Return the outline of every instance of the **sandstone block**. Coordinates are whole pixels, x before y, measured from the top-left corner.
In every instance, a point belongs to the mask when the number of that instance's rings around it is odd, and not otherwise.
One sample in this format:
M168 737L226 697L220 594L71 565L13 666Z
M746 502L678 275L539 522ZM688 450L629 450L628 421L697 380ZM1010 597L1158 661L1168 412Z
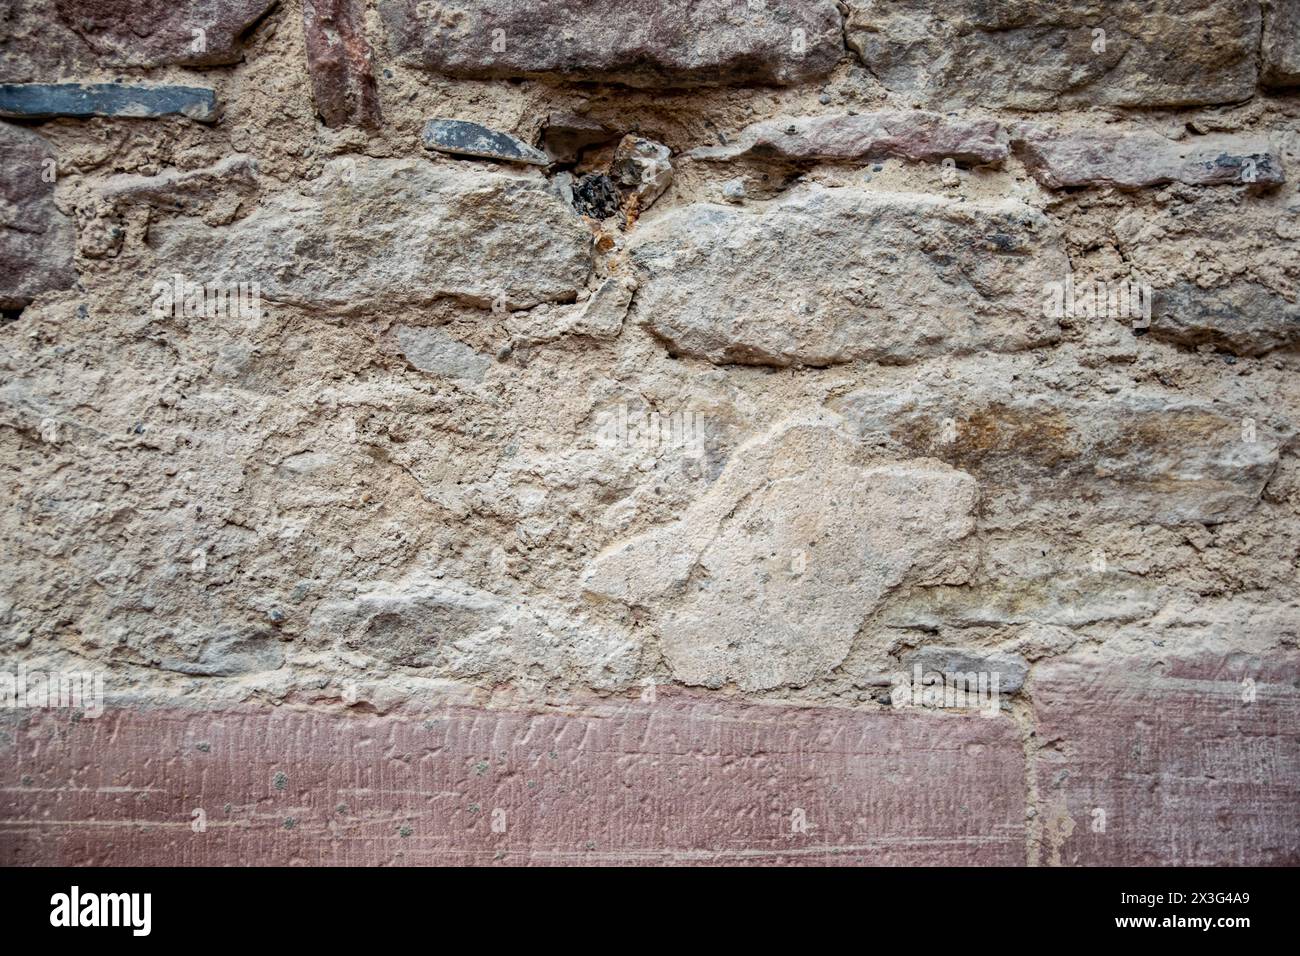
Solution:
M0 149L4 156L0 171L0 309L20 309L42 292L66 288L76 281L74 262L75 230L71 219L60 212L53 203L57 172L55 151L40 135L9 123L0 123Z
M1280 197L1270 205L1247 209L1231 195L1199 197L1195 202L1177 202L1152 210L1126 212L1113 222L1114 243L1123 257L1150 285L1154 294L1149 336L1189 347L1209 345L1243 355L1256 356L1300 344L1300 303L1295 286L1300 277L1300 231L1293 225L1300 220L1300 199Z
M433 6L416 0L383 0L379 7L394 47L405 62L451 76L478 79L541 77L612 82L644 87L763 83L781 85L804 82L829 73L843 54L842 16L832 0L769 0L761 5L718 0L546 0L540 3L517 0L446 0Z
M985 350L1015 351L1051 342L1057 334L1056 323L1043 317L1041 293L1044 283L1067 269L1058 229L1041 213L1019 202L961 203L919 194L875 194L848 188L807 187L793 192L757 210L712 204L683 206L638 229L629 244L630 257L643 276L636 314L675 353L705 358L716 363L825 366L859 360L906 362L929 356Z
M726 160L749 155L805 162L834 161L870 161L891 158L938 163L946 159L973 164L999 164L1008 154L1006 139L998 123L990 120L963 121L924 111L881 111L853 115L841 114L799 118L785 117L756 123L744 129L725 146L697 148L689 154L695 159Z
M356 126L376 130L381 125L381 112L370 47L365 35L364 20L364 4L354 0L304 0L303 13L308 69L311 76L314 100L318 112L328 127Z
M855 5L846 30L847 43L887 88L932 109L972 106L1040 109L1110 106L1139 107L1186 106L1247 100L1255 92L1261 19L1258 0L1034 0L990 3L979 0L872 0Z
M1010 720L708 702L664 691L652 704L629 699L543 712L435 705L420 713L386 716L245 708L219 713L179 709L111 710L98 719L73 722L49 713L16 728L0 744L0 863L7 865L282 865L489 864L513 865L778 864L1016 865L1025 861L1023 754L1018 731Z
M55 0L58 18L90 46L104 65L151 67L166 65L205 66L237 62L242 56L243 39L250 28L270 10L275 0Z
M591 234L545 181L470 168L445 168L419 160L342 159L332 161L324 175L302 191L272 195L252 214L227 227L214 229L191 220L160 224L155 240L158 257L170 269L216 281L260 281L263 298L348 312L383 305L454 300L485 309L497 302L509 308L526 308L545 301L572 300L585 284L591 265Z
M1192 185L1222 185L1227 184L1273 186L1286 182L1280 154L1264 139L1233 136L1209 135L1175 141L1150 131L1083 130L1061 131L1035 124L1020 124L1013 133L1017 149L1034 176L1048 188L1095 186L1138 188L1177 182Z
M4 6L4 30L0 32L0 81L41 82L85 76L98 69L153 68L166 66L207 67L238 63L244 56L245 43L274 5L274 0L24 0Z
M1300 85L1300 0L1266 0L1263 4L1264 17L1261 50L1261 80L1265 85L1282 87Z
M1035 764L1040 799L1044 806L1042 863L1057 865L1149 865L1220 866L1296 865L1300 858L1300 696L1294 682L1300 660L1293 652L1258 656L1246 654L1161 655L1138 660L1082 652L1037 668L1031 684L1039 739L1061 743L1038 751Z
M675 677L684 683L717 687L731 681L748 690L805 684L841 663L861 623L916 562L930 558L971 532L976 485L967 475L926 461L870 466L854 463L854 444L827 421L785 422L739 449L715 484L676 522L607 548L585 570L584 585L590 594L648 610L656 619L664 652Z
M1171 394L1136 393L1081 399L1030 387L1024 382L1001 381L991 371L981 384L904 393L862 389L837 404L846 417L857 424L865 441L896 448L901 455L935 457L978 477L983 485L1007 497L1004 505L1015 511L1066 500L1099 516L1174 525L1199 522L1214 523L1241 518L1255 508L1278 463L1280 450L1291 434L1290 425L1276 431L1267 425L1268 408L1223 408Z

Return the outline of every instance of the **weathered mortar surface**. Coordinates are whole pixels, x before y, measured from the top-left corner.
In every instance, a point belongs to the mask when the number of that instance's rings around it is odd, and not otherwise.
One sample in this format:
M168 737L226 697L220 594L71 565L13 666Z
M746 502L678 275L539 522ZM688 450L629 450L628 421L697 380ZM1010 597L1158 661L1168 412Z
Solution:
M982 795L970 836L943 860L886 851L891 862L1300 862L1300 823L1270 802L1299 790L1295 649L1300 603L1300 95L1294 41L1295 2L764 3L761 38L746 47L747 3L726 6L732 32L707 30L691 53L573 52L544 18L570 8L617 23L619 3L428 5L449 31L468 29L467 9L495 6L512 58L537 51L531 69L462 49L454 63L400 37L415 3L314 4L311 11L361 26L329 56L330 36L296 1L169 3L208 27L208 52L191 51L188 20L140 12L155 30L93 32L82 41L75 2L21 0L0 14L0 83L115 83L211 88L222 105L212 124L179 117L0 121L0 663L106 672L110 706L124 711L70 728L24 714L0 739L45 775L43 787L83 787L69 768L94 761L43 743L109 725L201 727L225 717L273 749L233 748L256 767L294 750L330 788L373 785L325 781L329 760L366 759L306 745L271 713L364 736L349 720L407 735L407 725L452 699L508 738L520 719L558 709L576 723L649 720L648 683L703 697L706 717L665 706L673 739L705 734L711 722L766 722L810 729L826 713L889 754L916 745L922 773ZM1024 661L1029 675L1000 718L888 711L889 678L929 647ZM582 219L566 203L563 175L605 172L623 133L672 149L672 184L651 204L602 221ZM609 132L551 169L441 154L423 147L425 125L435 117L475 123L544 146L548 117L578 114ZM1128 321L1036 312L1044 283L1075 277L1148 282L1155 293L1150 330ZM0 841L5 861L110 857L97 839L24 823L53 806L6 791ZM154 282L259 282L259 317L154 317ZM616 860L685 859L727 841L782 857L759 831L711 815L680 842L655 847L640 830L601 846ZM701 416L701 452L600 440L620 409ZM864 787L862 798L833 798L817 838L870 858L850 817L890 830L887 800L851 768L825 785ZM757 810L772 829L800 804L763 790L817 761L810 737L786 735L783 756L747 770ZM770 744L760 736L697 745L708 784L653 819L680 827L726 787L728 754L742 758ZM779 24L795 5L810 26L811 61L790 58ZM185 773L156 772L168 795L158 821L189 819ZM102 771L148 785L138 745L107 752ZM439 829L418 859L491 859ZM431 778L474 803L457 764L477 745L439 750L448 763ZM575 743L566 754L566 787L611 771ZM587 836L538 832L537 860L583 849ZM258 800L255 770L231 772L220 803ZM146 818L84 802L59 818ZM386 862L401 857L401 836L367 855L320 858ZM629 761L654 760L659 739L624 742ZM1147 733L1143 758L1125 758L1126 733ZM1094 144L1119 137L1121 166ZM516 49L511 24L539 24ZM1108 50L1094 54L1094 26L1107 29ZM1240 701L1242 680L1256 680L1257 699Z

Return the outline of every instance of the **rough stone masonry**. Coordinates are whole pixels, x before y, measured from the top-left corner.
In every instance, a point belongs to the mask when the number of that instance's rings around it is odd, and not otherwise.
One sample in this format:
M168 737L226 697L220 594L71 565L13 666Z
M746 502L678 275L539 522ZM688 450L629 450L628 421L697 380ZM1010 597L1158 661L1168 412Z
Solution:
M1300 864L1300 0L17 0L0 11L0 864L446 863ZM101 675L104 700L67 699L65 675Z

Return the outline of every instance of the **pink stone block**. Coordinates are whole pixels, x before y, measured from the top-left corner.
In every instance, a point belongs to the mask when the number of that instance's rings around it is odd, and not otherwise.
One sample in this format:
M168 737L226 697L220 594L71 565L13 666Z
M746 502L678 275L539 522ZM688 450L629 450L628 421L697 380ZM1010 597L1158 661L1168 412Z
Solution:
M1034 672L1031 690L1041 744L1035 770L1043 816L1042 862L1069 865L1296 865L1300 858L1300 656L1292 652L1259 658L1243 654L1103 663L1093 654L1045 664Z
M419 715L384 716L288 709L209 712L174 709L109 711L96 720L69 721L66 713L28 710L26 726L8 723L9 742L0 746L0 864L201 865L252 864L727 864L782 863L989 865L1025 862L1023 751L1017 729L1008 718L798 708L707 702L693 696L661 695L657 702L597 702L559 712L530 713L448 706Z

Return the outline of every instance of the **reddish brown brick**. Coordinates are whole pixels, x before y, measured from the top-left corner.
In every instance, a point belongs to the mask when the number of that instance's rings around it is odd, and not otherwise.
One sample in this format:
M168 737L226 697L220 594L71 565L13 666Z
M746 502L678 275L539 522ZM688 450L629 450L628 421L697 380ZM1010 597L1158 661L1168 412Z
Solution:
M1289 653L1259 658L1244 654L1104 663L1094 656L1081 656L1050 663L1035 671L1031 688L1041 743L1035 770L1043 814L1043 862L1070 865L1295 865L1300 855L1300 655ZM1254 701L1248 703L1246 679L1254 680Z
M0 208L4 209L5 222L0 223L0 309L21 309L42 293L69 287L75 283L77 276L74 260L76 238L73 221L59 210L55 203L56 154L53 145L35 132L17 125L0 122L0 146L4 159L0 166Z
M303 11L308 66L317 110L327 126L334 128L350 125L375 130L380 126L381 114L377 87L373 71L371 49L365 35L363 5L354 0L304 0Z
M1014 864L1025 861L1023 756L1017 729L1007 718L712 704L690 697L661 695L657 703L606 703L542 714L448 706L422 715L374 716L279 709L216 713L174 710L110 711L98 719L73 722L56 712L25 712L23 727L12 722L0 764L0 864L626 864L699 863ZM206 812L206 832L193 832L192 813ZM792 833L797 810L803 810L808 831Z

